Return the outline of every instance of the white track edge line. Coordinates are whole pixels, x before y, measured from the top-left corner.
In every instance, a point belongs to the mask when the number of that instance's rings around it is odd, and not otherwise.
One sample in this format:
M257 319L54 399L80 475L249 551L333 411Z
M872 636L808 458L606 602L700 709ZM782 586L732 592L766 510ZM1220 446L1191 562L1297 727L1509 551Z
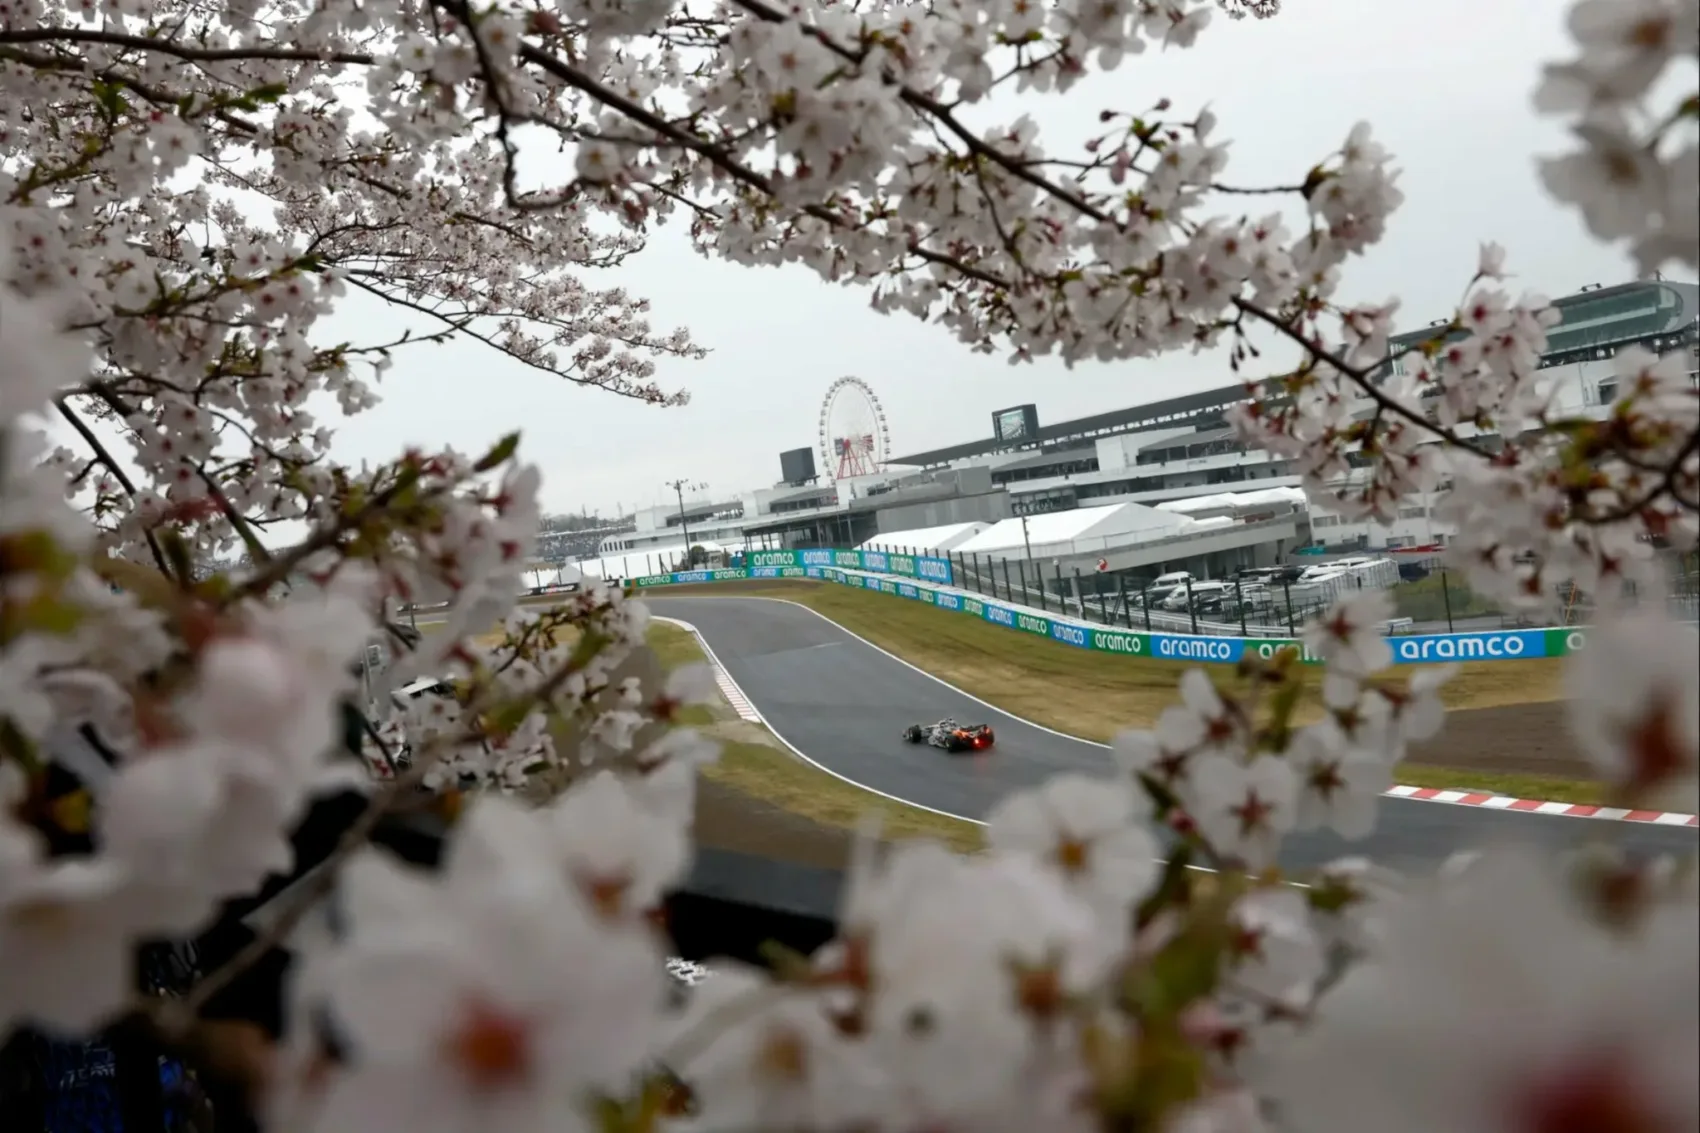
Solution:
M680 596L684 600L750 600L776 602L802 609L833 626L850 637L916 673L984 707L1032 728L1078 743L1108 749L1110 745L1071 735L1024 718L974 695L896 655L805 604L788 599L759 595L702 595ZM1456 798L1416 798L1392 791L1381 794L1381 799L1422 804L1457 805L1472 810L1500 810L1461 802L1466 796L1482 793L1458 789L1444 792ZM1551 818L1599 821L1623 821L1618 816L1600 812L1606 808L1591 814L1556 813L1533 810L1504 812ZM1626 823L1630 826L1654 825L1696 830L1700 828L1683 825L1672 819ZM1411 792L1426 788L1410 787Z

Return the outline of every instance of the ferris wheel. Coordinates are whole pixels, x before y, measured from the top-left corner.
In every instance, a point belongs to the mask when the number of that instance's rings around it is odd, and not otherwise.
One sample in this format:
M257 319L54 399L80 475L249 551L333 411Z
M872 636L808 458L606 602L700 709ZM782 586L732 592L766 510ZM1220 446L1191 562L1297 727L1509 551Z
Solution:
M856 377L841 377L830 384L822 403L819 416L819 448L823 468L834 481L869 475L882 470L890 455L890 438L883 407L870 386Z

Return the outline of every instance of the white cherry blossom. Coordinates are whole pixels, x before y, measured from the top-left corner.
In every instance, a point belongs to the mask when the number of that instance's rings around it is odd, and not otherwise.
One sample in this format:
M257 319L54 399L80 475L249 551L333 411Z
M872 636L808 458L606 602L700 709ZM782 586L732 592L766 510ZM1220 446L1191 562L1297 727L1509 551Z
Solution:
M886 1074L873 1060L875 1051L842 1032L823 997L800 989L777 993L763 974L731 965L716 970L716 978L695 991L683 1016L673 1024L674 1041L664 1051L695 1042L695 1051L685 1062L669 1056L669 1069L685 1079L696 1110L686 1128L850 1128L882 1120L888 1109ZM736 1023L718 1026L720 1037L713 1037L718 1020L736 1017Z
M1692 628L1644 614L1607 622L1589 632L1584 648L1566 663L1567 700L1573 729L1581 745L1605 778L1641 800L1667 800L1675 808L1700 809L1700 637Z
M538 848L555 859L588 903L600 914L614 919L632 919L658 906L665 891L680 880L689 859L687 832L673 816L645 807L630 783L605 770L574 786L548 809L544 831L551 844Z
M1187 811L1213 847L1229 859L1257 869L1272 863L1283 835L1295 827L1298 817L1300 783L1293 766L1274 756L1259 756L1247 765L1217 754L1200 760L1193 772L1193 786Z
M1393 615L1392 600L1383 590L1365 589L1353 592L1335 602L1324 615L1304 628L1303 641L1310 652L1345 675L1368 676L1392 665L1393 653L1385 635L1385 624Z
M1128 911L1157 878L1159 845L1144 824L1150 811L1149 802L1126 781L1065 774L1055 777L1039 788L1007 797L987 815L987 842L994 850L1030 854L1060 872L1074 890L1108 915L1112 925L1119 916L1125 926Z
M1673 1132L1700 1121L1700 1096L1691 1067L1700 1054L1693 1019L1700 927L1693 904L1671 904L1627 943L1585 917L1549 861L1536 854L1498 851L1463 873L1400 899L1370 961L1354 969L1324 998L1312 1033L1283 1049L1266 1082L1286 1121L1316 1133L1372 1128L1398 1133L1445 1129L1465 1133L1535 1133L1572 1124Z
M468 812L439 878L416 877L374 851L346 869L341 910L348 922L345 937L309 957L309 985L321 990L338 1031L352 1047L352 1059L311 1099L312 1129L391 1127L399 1123L422 1129L589 1129L590 1091L619 1088L640 1065L659 1034L664 987L664 958L645 929L607 923L549 859L537 856L545 817L488 799Z
M1329 827L1348 840L1366 837L1374 829L1379 799L1393 784L1391 765L1384 760L1338 744L1328 728L1312 727L1300 730L1287 754L1300 785L1293 828L1303 831Z
M132 941L144 924L125 891L126 872L113 861L51 861L37 834L0 817L0 962L7 974L0 984L0 1033L20 1024L32 1024L74 1034L87 1031L118 1013L132 995Z
M515 609L547 497L515 433L474 454L420 447L355 469L337 463L336 421L398 396L421 348L454 341L550 382L676 406L659 368L703 357L687 331L653 328L645 298L595 281L680 217L697 249L735 264L800 268L1010 361L1123 362L1227 346L1249 392L1226 416L1245 441L1289 462L1313 502L1345 517L1390 522L1414 495L1457 530L1448 554L1480 596L1540 618L1580 589L1600 616L1570 668L1577 738L1625 795L1695 805L1695 636L1652 615L1669 555L1700 543L1700 402L1683 355L1621 349L1608 413L1571 416L1540 366L1560 313L1543 295L1511 293L1517 250L1482 244L1454 314L1387 379L1386 352L1409 304L1392 295L1346 300L1404 200L1398 161L1367 122L1258 187L1235 173L1229 122L1161 98L1105 111L1086 146L1058 142L1031 103L1154 47L1183 52L1210 33L1213 10L1273 16L1275 0L868 5L572 0L545 9L439 1L224 6L0 0L0 795L0 1040L25 1023L83 1035L130 1006L186 1022L130 995L135 945L196 930L219 905L294 867L290 835L319 790L342 789L379 742L346 731L360 657L381 641L393 662L365 688L379 701L419 677L443 684L370 730L408 750L322 876L335 897L296 925L290 1015L265 1116L274 1130L573 1132L607 1125L593 1099L644 1125L639 1077L674 1055L702 1105L679 1133L761 1122L880 1133L1262 1132L1264 1100L1309 1133L1341 1129L1549 1130L1559 1120L1659 1131L1694 1128L1694 875L1601 854L1557 881L1544 862L1462 859L1406 885L1357 860L1235 897L1240 869L1274 870L1283 833L1317 825L1360 836L1405 745L1441 734L1443 670L1390 673L1383 594L1350 595L1304 635L1327 665L1318 723L1285 714L1307 682L1278 665L1185 672L1165 710L1115 739L1116 781L1067 774L992 809L985 854L858 843L834 943L776 978L745 971L705 984L703 1002L750 989L759 1009L681 1055L653 910L689 868L696 774L719 750L678 717L716 694L706 666L665 673L645 647L645 605L595 582L546 609ZM1546 69L1534 97L1568 141L1533 172L1591 233L1649 272L1700 265L1692 96L1700 17L1685 0L1577 0L1568 10L1575 55ZM90 788L92 845L44 792L41 768L87 724L117 760ZM454 822L439 872L399 867L356 836L421 802ZM1189 853L1230 870L1226 890L1158 870L1148 820L1159 805ZM410 649L387 619L400 607L435 607L435 631ZM1162 1080L1203 1053L1204 1079ZM1237 941L1228 963L1183 952Z

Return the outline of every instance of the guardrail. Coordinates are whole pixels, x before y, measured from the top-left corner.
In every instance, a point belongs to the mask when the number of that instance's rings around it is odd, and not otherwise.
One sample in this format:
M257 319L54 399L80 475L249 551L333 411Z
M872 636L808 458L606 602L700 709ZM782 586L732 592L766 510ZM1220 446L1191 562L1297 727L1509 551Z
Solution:
M1270 658L1282 648L1296 647L1305 663L1318 663L1299 640L1290 636L1253 637L1180 634L1113 628L1046 613L912 578L832 565L760 565L648 576L628 581L636 589L766 578L807 578L870 590L977 617L993 625L1098 652L1172 660L1233 664L1249 654ZM1396 664L1415 664L1470 660L1512 660L1566 656L1584 647L1586 633L1577 627L1545 627L1513 631L1402 635L1390 637ZM774 554L851 556L865 553L834 551L775 552Z

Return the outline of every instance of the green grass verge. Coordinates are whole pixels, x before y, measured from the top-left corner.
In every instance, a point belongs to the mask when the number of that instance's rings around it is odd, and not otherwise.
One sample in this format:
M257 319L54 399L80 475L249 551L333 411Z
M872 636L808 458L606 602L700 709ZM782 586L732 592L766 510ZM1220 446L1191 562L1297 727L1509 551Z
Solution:
M1463 580L1443 572L1435 572L1415 582L1403 582L1388 591L1395 604L1395 616L1408 617L1421 622L1435 622L1498 615L1504 612L1497 604L1473 591Z
M656 598L673 594L783 597L816 610L855 633L944 680L1011 713L1073 735L1104 742L1124 727L1149 725L1172 699L1179 674L1197 664L1091 653L1030 635L1019 634L950 611L845 586L798 582L757 586L669 588L655 591ZM1556 659L1462 663L1458 676L1442 691L1449 709L1463 710L1562 700L1562 662ZM1411 786L1464 790L1571 803L1609 805L1608 788L1602 783L1531 774L1405 763L1397 770L1398 781ZM1231 668L1205 667L1222 681L1231 678ZM1306 670L1312 683L1320 679L1320 667Z

